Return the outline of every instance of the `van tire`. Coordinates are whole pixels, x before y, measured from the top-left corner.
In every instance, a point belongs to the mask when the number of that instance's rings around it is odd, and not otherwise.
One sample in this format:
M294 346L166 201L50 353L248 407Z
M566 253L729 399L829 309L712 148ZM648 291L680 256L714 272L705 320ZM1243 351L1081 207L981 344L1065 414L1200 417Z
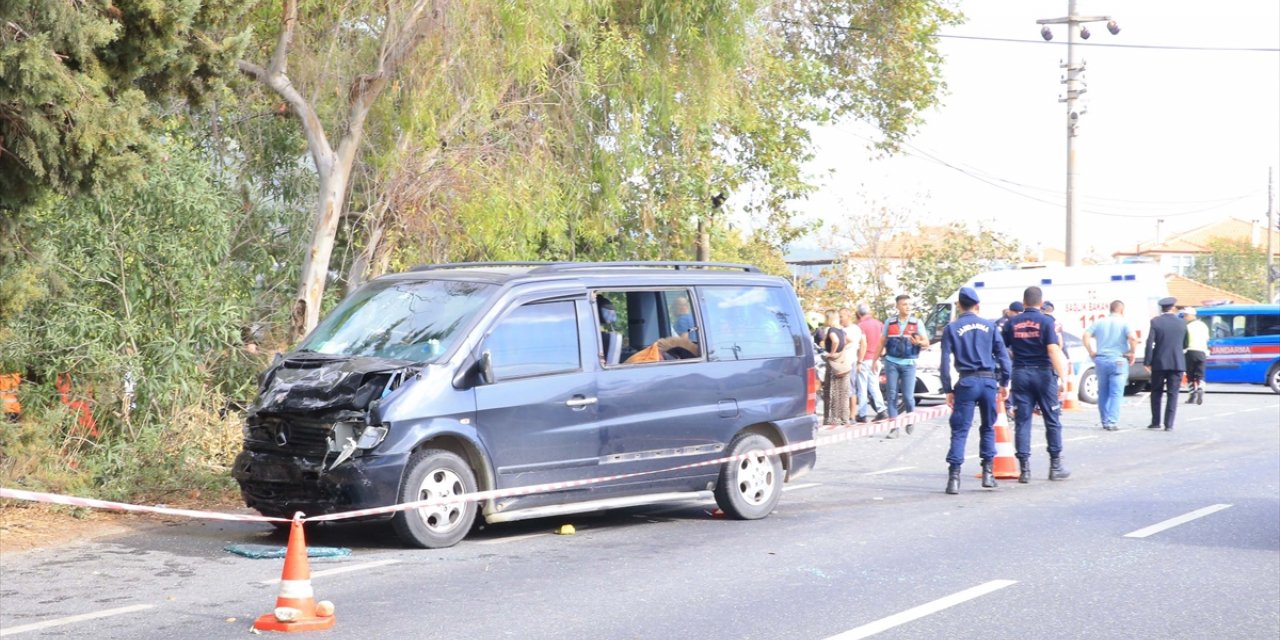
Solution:
M783 472L780 457L776 455L753 455L740 460L724 463L714 493L716 503L725 514L734 519L753 520L764 518L772 512L782 494ZM742 433L731 442L727 453L729 457L743 456L751 452L774 448L775 444L764 436L754 433Z
M1267 386L1275 393L1280 394L1280 362L1272 365L1267 374Z
M406 467L398 502L405 503L436 497L447 497L475 492L477 488L474 471L461 457L449 451L427 448L412 455ZM430 549L450 547L458 543L471 531L477 512L477 502L469 501L462 504L448 504L397 512L392 518L392 526L398 536L409 545Z

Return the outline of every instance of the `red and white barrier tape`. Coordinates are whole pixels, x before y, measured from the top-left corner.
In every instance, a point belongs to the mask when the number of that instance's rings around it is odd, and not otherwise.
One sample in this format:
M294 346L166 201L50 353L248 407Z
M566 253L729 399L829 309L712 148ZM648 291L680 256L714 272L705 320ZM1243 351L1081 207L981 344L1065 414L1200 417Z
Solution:
M758 455L775 455L825 446L948 415L952 410L942 405L901 415L893 419L865 424L813 439L735 456L724 457L655 470L628 473L577 480L475 492L444 498L437 498L372 508L299 518L309 522L332 521L387 514L412 509L557 491L649 475L654 475L739 461ZM160 506L146 506L0 487L0 498L135 512L144 512L216 520L262 522L291 522L288 518L233 514L182 509ZM818 428L823 431L839 430L839 426L823 425Z
M0 487L0 497L20 500L113 510L162 514L214 520L272 522L290 522L290 519L253 515L230 514L224 513L172 508L171 507L135 505L124 503L21 490Z

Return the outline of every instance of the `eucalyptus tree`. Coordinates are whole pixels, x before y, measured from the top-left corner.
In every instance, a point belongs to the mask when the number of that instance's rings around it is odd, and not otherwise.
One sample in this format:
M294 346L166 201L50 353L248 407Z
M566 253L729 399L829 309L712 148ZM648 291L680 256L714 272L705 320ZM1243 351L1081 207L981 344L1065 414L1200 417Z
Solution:
M908 135L943 87L933 34L959 17L936 0L889 1L565 0L531 3L393 1L306 6L287 1L267 15L280 19L273 46L255 52L268 63L241 62L241 69L274 90L303 128L321 182L311 237L295 302L293 324L299 334L315 324L340 229L352 250L339 259L349 285L392 264L420 259L686 257L692 253L695 224L714 214L725 200L757 221L751 241L778 248L797 234L789 205L815 188L802 168L811 153L810 126L837 118L865 119L880 128L886 149Z

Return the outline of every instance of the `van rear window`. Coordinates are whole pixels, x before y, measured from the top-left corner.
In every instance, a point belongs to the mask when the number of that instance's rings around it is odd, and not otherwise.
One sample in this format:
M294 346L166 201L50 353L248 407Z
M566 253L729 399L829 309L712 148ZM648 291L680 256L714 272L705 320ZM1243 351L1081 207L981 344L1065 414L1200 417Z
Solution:
M783 291L775 287L751 287L707 286L699 289L706 312L705 324L708 341L708 358L713 361L741 360L798 356L803 353L802 342L807 334Z

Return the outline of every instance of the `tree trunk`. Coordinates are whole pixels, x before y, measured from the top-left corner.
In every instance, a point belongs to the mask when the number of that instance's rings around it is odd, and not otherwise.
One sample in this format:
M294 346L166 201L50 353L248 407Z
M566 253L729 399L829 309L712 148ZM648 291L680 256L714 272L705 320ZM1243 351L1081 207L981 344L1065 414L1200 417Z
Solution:
M318 324L320 305L326 284L328 270L350 175L351 164L349 159L340 159L326 176L322 174L317 212L308 249L305 255L300 276L300 284L294 302L291 319L292 339L298 340Z
M285 0L282 15L282 28L269 65L265 68L246 61L237 62L241 71L265 84L286 100L301 122L320 180L319 198L309 246L303 262L299 286L291 312L291 337L295 342L317 326L335 239L357 150L363 137L363 128L371 106L417 45L430 17L438 19L441 12L438 6L428 13L428 0L415 0L410 8L402 14L403 22L395 29L393 12L388 5L381 37L382 42L375 70L355 78L348 90L349 102L345 129L335 152L329 142L315 109L292 84L287 74L287 60L298 18L297 0Z

